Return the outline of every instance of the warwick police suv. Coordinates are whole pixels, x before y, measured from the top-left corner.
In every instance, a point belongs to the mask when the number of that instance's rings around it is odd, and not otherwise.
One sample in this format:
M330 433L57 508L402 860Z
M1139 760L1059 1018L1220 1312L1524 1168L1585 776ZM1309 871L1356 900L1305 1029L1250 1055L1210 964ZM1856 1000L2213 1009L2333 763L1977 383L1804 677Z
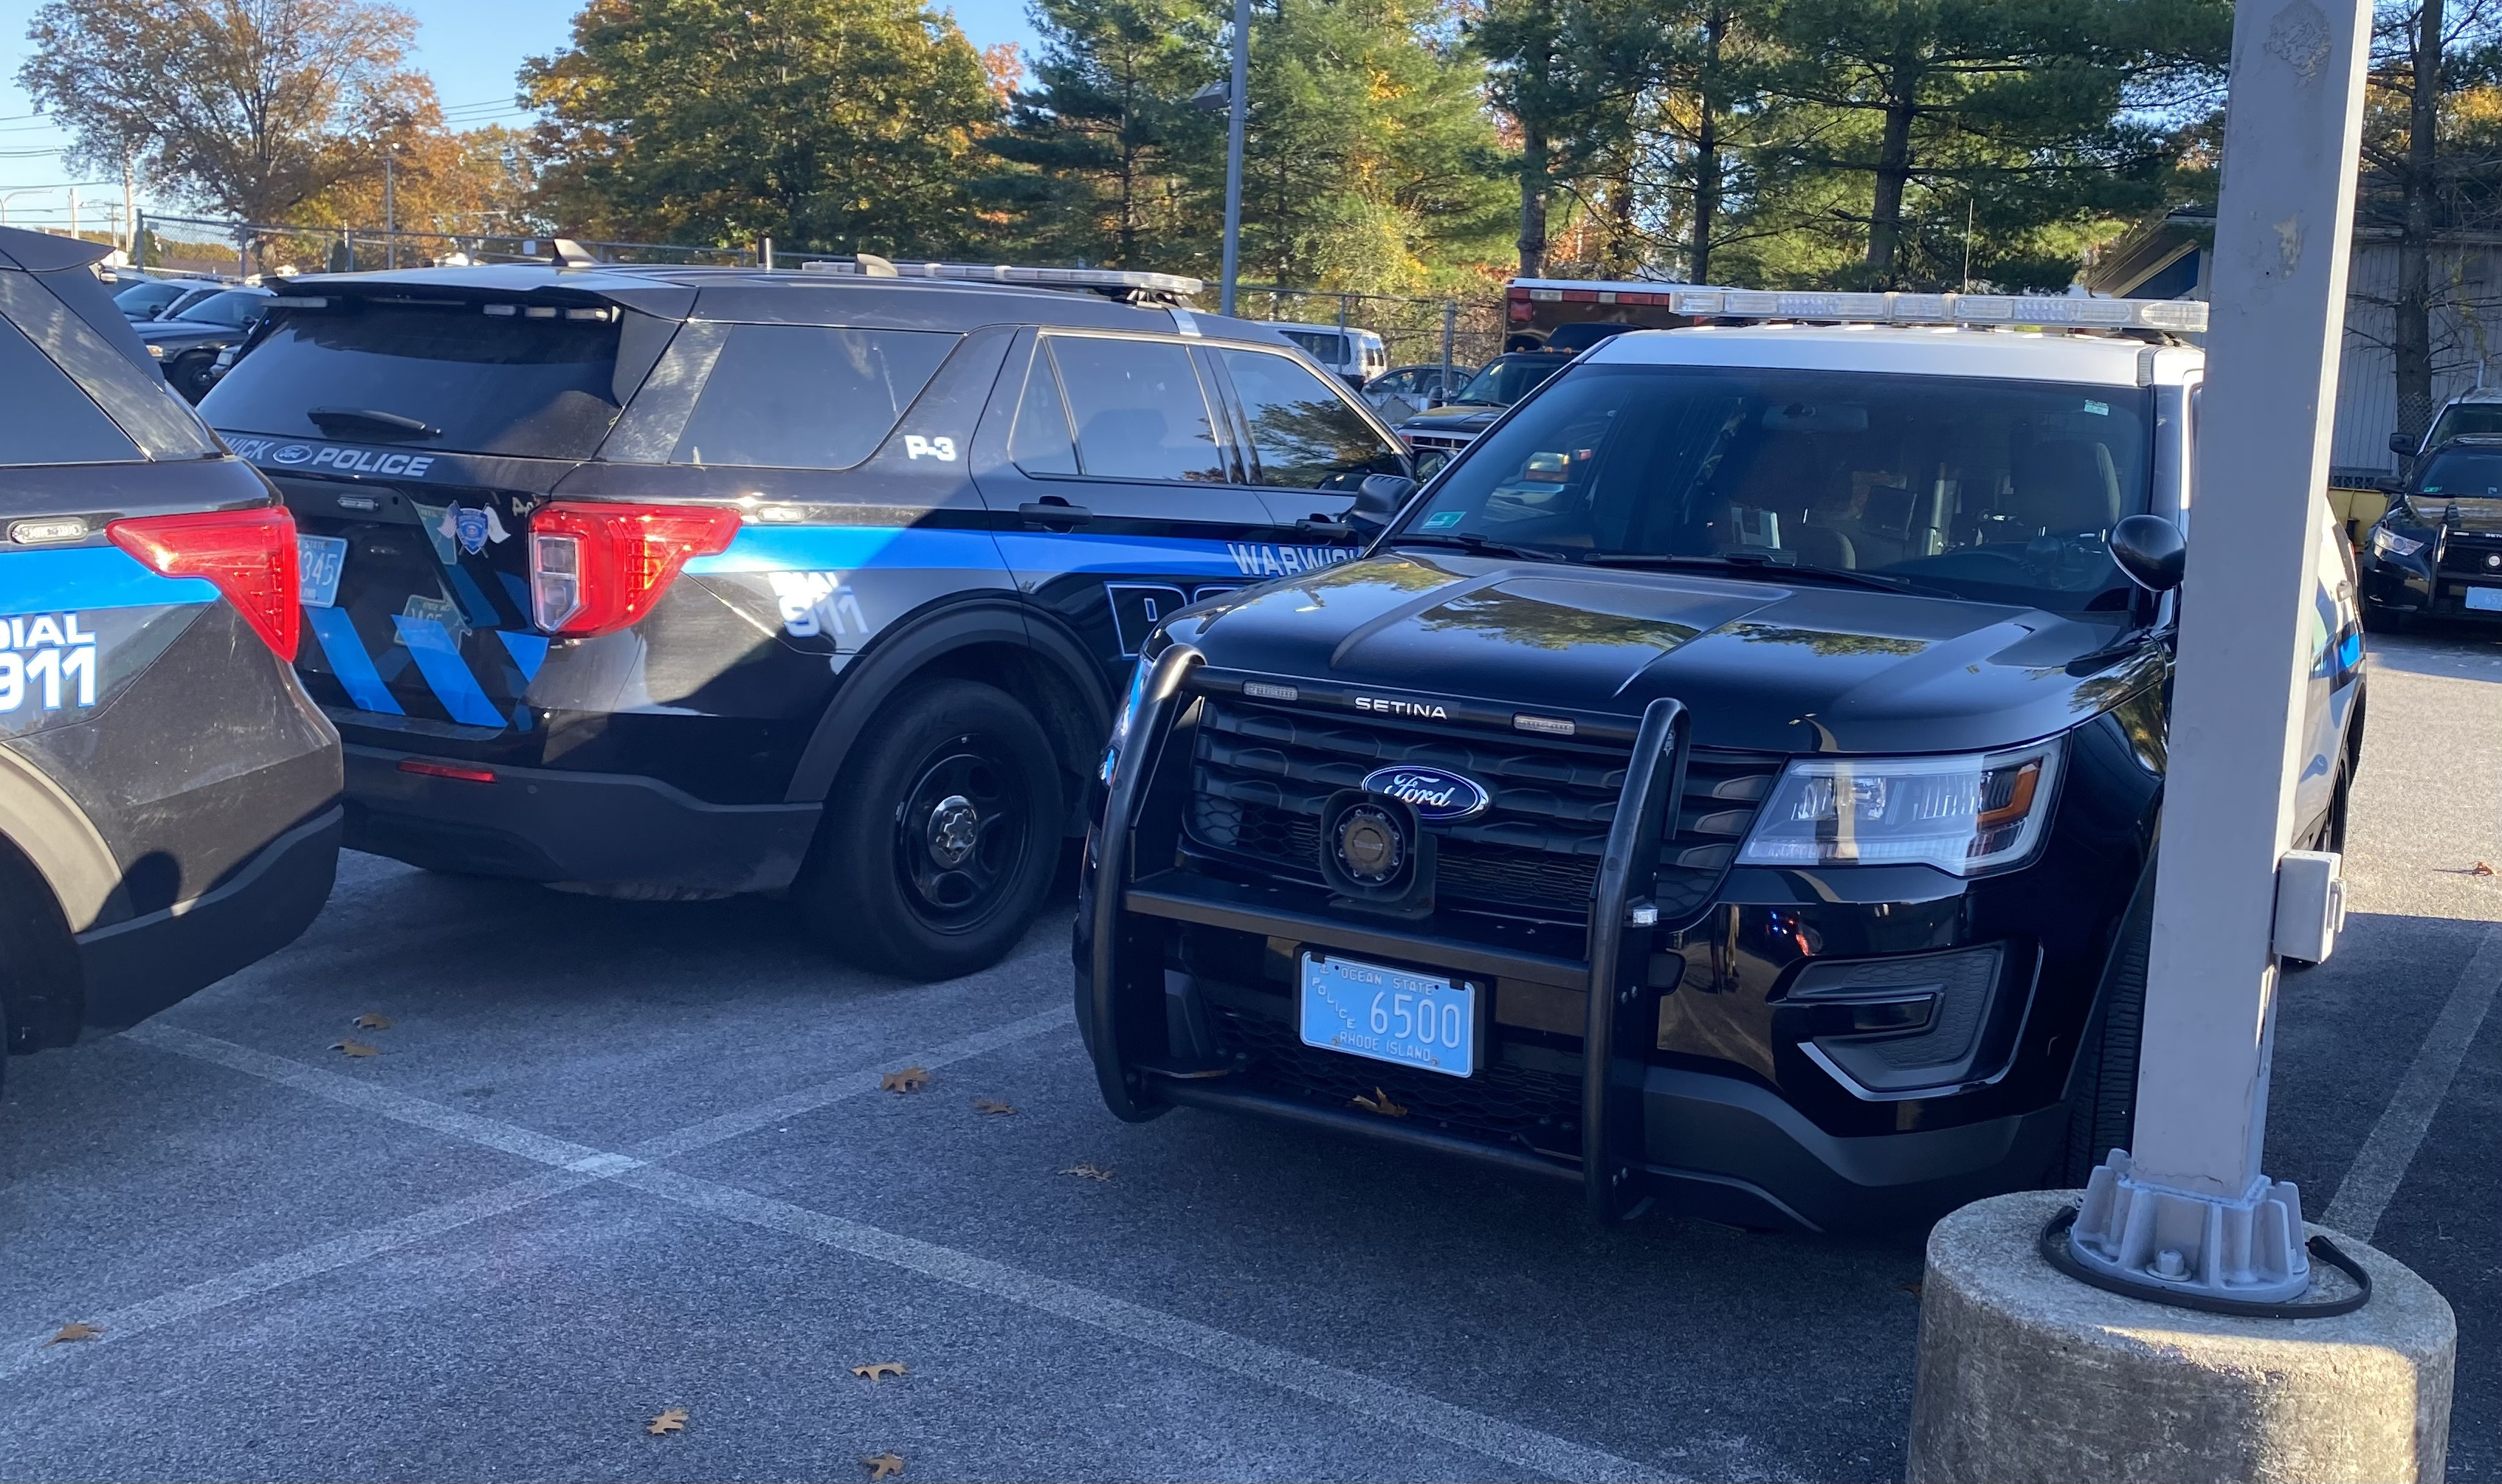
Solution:
M1076 934L1077 1006L1108 1106L1132 1121L1189 1106L1293 1121L1575 1183L1603 1219L1653 1197L1736 1225L1829 1228L1917 1218L1992 1191L2081 1176L2129 1133L2194 409L2203 357L2171 332L2203 329L2204 305L1876 294L1781 294L1676 289L1695 326L1606 339L1511 410L1423 490L1363 557L1196 605L1150 635L1116 730ZM2306 846L2335 850L2361 733L2361 649L2345 543L2325 539L2312 633L2311 759L2297 790Z
M1156 622L1200 598L1350 558L1348 514L1364 477L1403 471L1403 452L1367 409L1270 331L1192 312L1194 281L1148 274L840 260L797 272L602 266L559 243L558 261L298 279L280 285L261 327L201 412L280 488L304 533L302 681L347 738L348 843L426 866L654 896L786 891L828 943L898 975L944 977L991 962L1018 938L1084 817L1084 794L1131 659Z
M101 245L0 227L0 1048L21 1052L74 1041L85 1028L124 1028L293 939L315 916L331 889L341 826L339 740L288 671L297 637L294 527L264 480L224 451L166 383L93 272Z

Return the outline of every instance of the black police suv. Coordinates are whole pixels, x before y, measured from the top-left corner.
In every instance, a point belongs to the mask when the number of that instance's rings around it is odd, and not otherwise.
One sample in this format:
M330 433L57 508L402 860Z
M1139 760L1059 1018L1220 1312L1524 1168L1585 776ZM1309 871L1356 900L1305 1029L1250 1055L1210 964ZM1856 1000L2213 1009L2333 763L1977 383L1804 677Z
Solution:
M2082 1175L2128 1135L2163 773L2178 529L2190 464L2181 430L2200 353L2119 338L1876 325L1769 325L1624 334L1595 348L1496 424L1420 493L1363 557L1220 597L1166 620L1149 639L1121 718L1074 941L1078 1009L1107 1104L1132 1121L1182 1106L1254 1113L1577 1182L1603 1217L1653 1197L1735 1225L1829 1229L1924 1217L1985 1193ZM2322 542L2301 814L2306 842L2334 850L2360 728L2362 655L2343 544Z
M196 403L214 384L220 353L243 343L272 293L259 286L231 287L207 295L161 318L141 322L136 327L143 343L161 366L166 382L188 401Z
M339 739L290 672L297 631L295 528L264 481L220 443L167 388L90 267L106 249L44 233L0 229L0 1043L19 1052L72 1041L84 1027L125 1027L295 938L330 891L342 821Z
M1404 466L1395 441L1347 390L1268 331L1189 309L1190 281L1131 274L891 264L870 258L801 272L518 264L294 279L201 411L277 483L305 532L303 681L347 737L349 843L423 865L654 897L786 891L828 945L899 975L941 977L994 961L1023 931L1085 817L1085 796L1130 660L1154 623L1200 597L1349 558L1355 483Z
M2362 591L2366 612L2377 625L2397 628L2424 619L2502 622L2502 436L2464 436L2450 440L2419 459L2399 494L2366 535L2360 559Z

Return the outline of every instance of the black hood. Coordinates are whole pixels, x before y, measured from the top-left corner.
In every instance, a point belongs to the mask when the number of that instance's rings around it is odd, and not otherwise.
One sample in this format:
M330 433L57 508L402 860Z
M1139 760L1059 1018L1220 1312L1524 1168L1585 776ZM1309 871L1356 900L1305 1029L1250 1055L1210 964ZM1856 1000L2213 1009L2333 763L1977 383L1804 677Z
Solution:
M2109 654L2124 625L2119 616L2094 623L2031 609L1843 589L1433 554L1379 556L1236 593L1173 621L1169 635L1199 647L1215 669L1373 692L1390 701L1459 698L1523 710L1638 718L1651 698L1674 695L1691 708L1699 746L1796 754L1967 751L2012 745L2064 730L2141 688L2161 663L2149 645Z

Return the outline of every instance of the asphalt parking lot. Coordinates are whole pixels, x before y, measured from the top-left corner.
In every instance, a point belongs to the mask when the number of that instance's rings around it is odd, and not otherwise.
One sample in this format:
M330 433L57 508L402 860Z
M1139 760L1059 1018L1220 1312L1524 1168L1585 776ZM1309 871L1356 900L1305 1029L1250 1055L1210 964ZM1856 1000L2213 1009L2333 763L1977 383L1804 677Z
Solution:
M1918 1233L1860 1241L1756 1235L1658 1214L1606 1233L1585 1229L1569 1193L1330 1137L1185 1113L1129 1128L1103 1112L1070 1021L1065 899L1000 967L953 983L910 987L829 966L767 901L632 904L349 857L327 911L298 944L130 1032L12 1062L0 1116L0 1384L10 1399L0 1469L8 1478L864 1478L890 1453L909 1479L1899 1478L1921 1275ZM2502 1475L2502 1015L2487 1015L2502 969L2502 642L2450 633L2381 643L2349 858L2355 912L2336 961L2286 985L2268 1166L2303 1186L2307 1210L2374 1239L2447 1294L2462 1326L2451 1477ZM886 1075L919 1067L927 1084L887 1092Z

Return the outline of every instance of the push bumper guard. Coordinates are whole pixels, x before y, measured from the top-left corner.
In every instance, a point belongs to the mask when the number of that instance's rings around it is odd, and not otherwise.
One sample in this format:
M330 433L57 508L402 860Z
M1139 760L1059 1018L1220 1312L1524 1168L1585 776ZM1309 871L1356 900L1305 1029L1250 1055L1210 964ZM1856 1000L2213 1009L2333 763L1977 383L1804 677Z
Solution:
M1579 1183L1590 1214L1604 1223L1622 1219L1637 1204L1643 1147L1643 1050L1657 1012L1646 981L1650 939L1658 919L1641 864L1657 860L1666 803L1682 795L1691 722L1681 702L1664 697L1648 704L1640 725L1590 905L1583 959L1523 953L1409 930L1395 922L1286 910L1228 882L1181 870L1135 871L1139 832L1160 824L1178 833L1179 822L1147 820L1166 742L1191 696L1189 679L1203 658L1190 646L1176 644L1157 658L1114 768L1093 867L1084 1013L1102 1096L1114 1115L1139 1123L1176 1104L1223 1108L1351 1131ZM1231 1086L1225 1069L1178 1065L1167 1053L1159 939L1127 926L1137 921L1197 923L1478 976L1514 978L1586 992L1579 1160L1484 1142Z

